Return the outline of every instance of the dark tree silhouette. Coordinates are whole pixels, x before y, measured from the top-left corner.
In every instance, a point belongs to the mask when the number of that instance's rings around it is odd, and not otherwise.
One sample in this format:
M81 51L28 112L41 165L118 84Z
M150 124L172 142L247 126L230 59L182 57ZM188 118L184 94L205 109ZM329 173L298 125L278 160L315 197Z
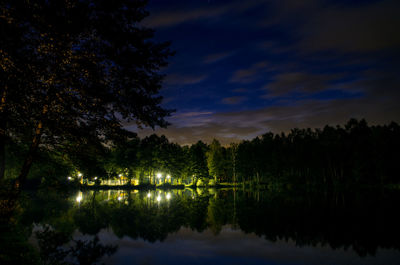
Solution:
M197 185L198 180L206 181L207 184L208 182L209 177L207 165L206 154L208 148L206 144L205 145L202 141L198 141L197 143L192 145L189 150L189 165L188 169L190 173L188 175L192 174L193 180L193 185Z
M326 187L369 185L399 184L400 180L398 176L400 169L399 164L394 162L400 158L398 151L400 147L400 126L393 122L389 125L379 126L368 126L365 120L359 120L351 119L344 127L340 126L332 127L327 125L322 129L292 129L288 135L267 133L250 141L244 141L238 145L237 164L237 173L241 180L252 180L253 182L269 184L278 183L299 187L317 188Z
M0 2L0 56L0 98L0 176L2 178L5 166L4 151L7 139L27 142L30 146L16 182L16 187L24 183L38 148L72 146L77 142L95 141L100 142L109 142L124 134L123 122L134 122L140 126L166 126L167 122L163 119L171 112L160 107L161 98L158 94L163 76L159 72L160 68L166 65L166 59L173 54L169 49L169 43L156 43L152 41L153 30L140 26L139 22L149 14L144 10L146 1L138 0L91 0L43 1L9 0Z

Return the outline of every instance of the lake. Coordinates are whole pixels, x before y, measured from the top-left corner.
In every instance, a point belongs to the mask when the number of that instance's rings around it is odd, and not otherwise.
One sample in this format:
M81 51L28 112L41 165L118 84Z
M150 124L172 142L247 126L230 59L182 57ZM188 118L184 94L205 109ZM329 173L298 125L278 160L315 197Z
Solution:
M256 192L228 189L186 189L178 190L125 191L121 190L95 191L91 190L74 192L65 195L55 191L43 191L33 194L25 194L21 208L10 224L2 226L1 248L0 253L12 264L12 256L22 255L21 259L34 260L38 256L47 263L63 260L70 263L93 264L98 261L107 264L387 264L400 264L400 219L398 215L400 196L399 192L379 191L326 192L313 193L260 191Z

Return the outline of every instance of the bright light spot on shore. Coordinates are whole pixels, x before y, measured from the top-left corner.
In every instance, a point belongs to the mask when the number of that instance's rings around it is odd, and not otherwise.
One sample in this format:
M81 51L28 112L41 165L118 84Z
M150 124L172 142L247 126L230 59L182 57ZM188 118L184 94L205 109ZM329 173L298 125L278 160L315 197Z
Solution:
M82 199L82 195L78 195L76 199L77 202L80 203Z
M172 178L171 177L168 173L167 178L168 179Z
M157 178L159 178L159 180L162 176L162 174L161 173L157 173Z
M121 201L122 199L121 195L120 197L119 195L118 200Z
M78 172L78 177L82 177L82 173Z
M159 194L156 199L159 203L161 200L161 196Z
M167 193L166 198L168 200L172 199L171 198L171 194L169 193Z
M72 177L68 177L68 180L72 180Z
M124 175L120 174L119 173L119 177L122 177Z
M149 192L147 195L148 199L149 198L151 197L151 193Z
M97 180L97 177L95 177L94 180Z

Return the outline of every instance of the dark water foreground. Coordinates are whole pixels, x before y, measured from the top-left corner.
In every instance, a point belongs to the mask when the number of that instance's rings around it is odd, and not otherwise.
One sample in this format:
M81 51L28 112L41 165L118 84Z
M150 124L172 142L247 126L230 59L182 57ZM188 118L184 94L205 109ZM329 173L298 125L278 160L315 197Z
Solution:
M104 191L86 191L65 195L52 191L43 191L33 194L24 194L21 205L13 218L6 223L1 223L0 264L211 264L400 264L400 219L398 215L400 202L400 192L381 191L299 194L264 192L251 192L228 190L187 190L123 191L114 190Z

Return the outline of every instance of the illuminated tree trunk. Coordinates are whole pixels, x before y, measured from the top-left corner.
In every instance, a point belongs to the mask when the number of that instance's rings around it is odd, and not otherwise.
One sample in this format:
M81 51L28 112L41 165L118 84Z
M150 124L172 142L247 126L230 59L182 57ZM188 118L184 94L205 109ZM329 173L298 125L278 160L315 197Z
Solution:
M42 115L42 119L38 121L32 141L29 150L22 167L19 175L16 181L15 182L14 187L18 192L19 193L26 181L27 177L38 149L40 142L43 130L43 120L48 111L48 107L46 104L44 107L43 105Z
M1 181L4 177L5 169L5 159L6 157L5 148L6 140L5 142L6 135L5 133L6 129L5 122L3 118L4 117L0 117L0 179Z
M24 162L19 175L16 181L15 180L14 188L19 191L21 190L26 181L27 177L28 174L31 167L39 145L43 127L43 122L41 121L40 120L36 128L34 138L33 136L32 142L27 155Z
M5 161L6 155L5 151L6 137L6 119L5 121L6 116L6 112L5 108L7 92L7 87L5 87L3 91L0 103L0 179L1 181L4 177L5 169Z

